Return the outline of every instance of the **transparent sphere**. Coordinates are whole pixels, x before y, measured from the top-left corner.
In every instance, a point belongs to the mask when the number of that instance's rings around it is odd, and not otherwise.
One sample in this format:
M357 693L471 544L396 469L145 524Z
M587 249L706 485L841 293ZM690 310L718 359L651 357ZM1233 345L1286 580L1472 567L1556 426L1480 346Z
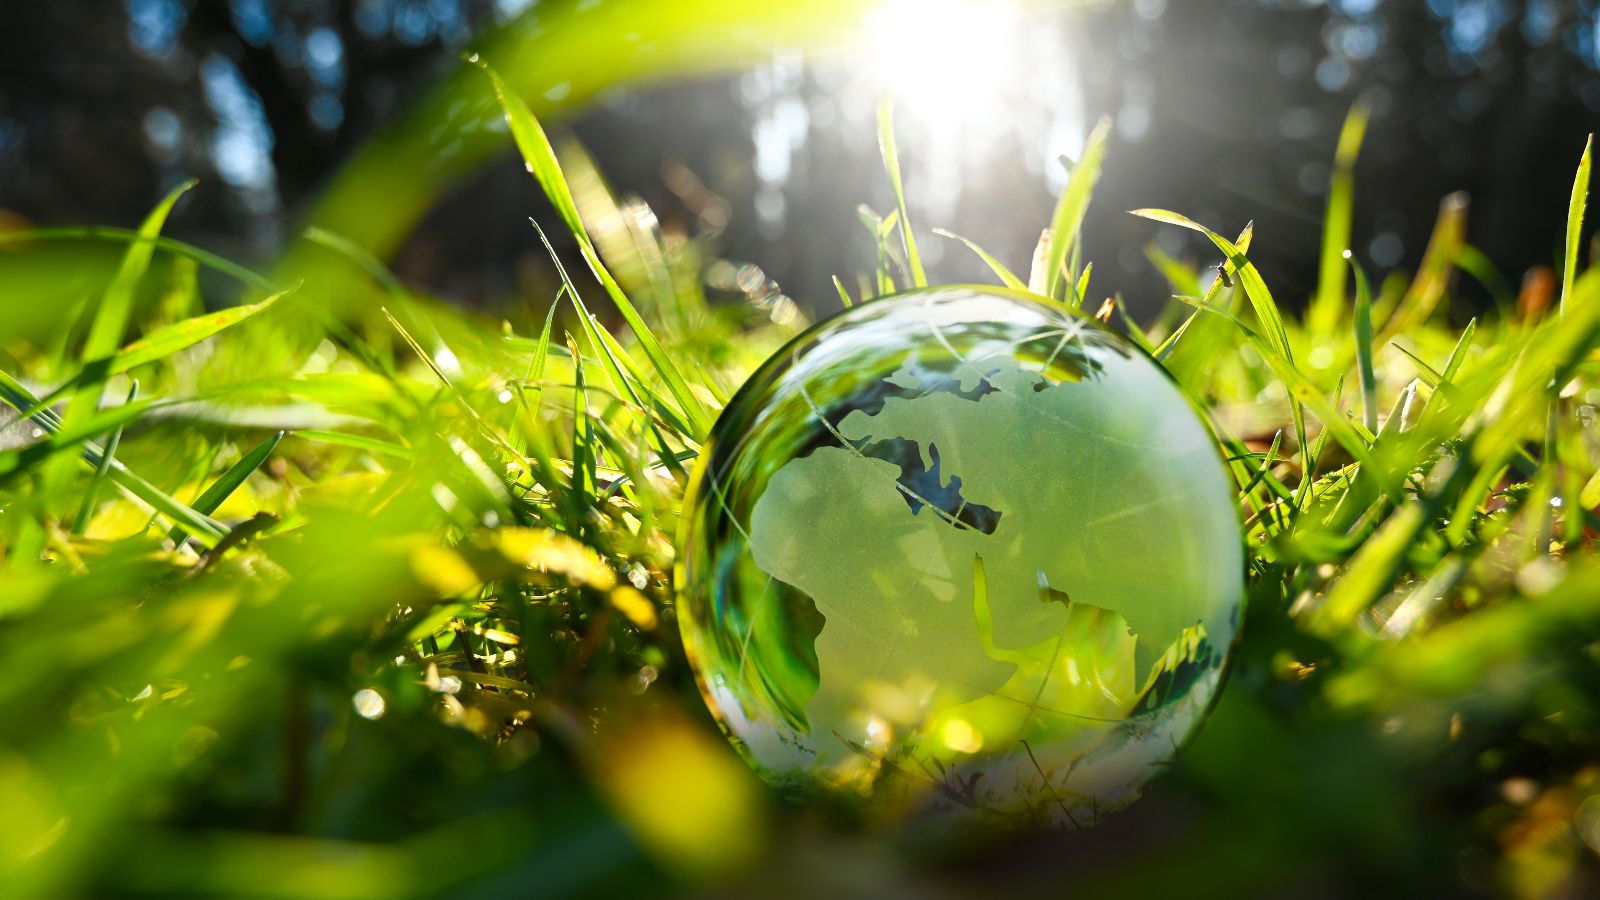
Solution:
M733 399L712 431L684 507L677 582L679 619L687 652L708 705L745 757L768 781L783 787L861 795L870 811L897 813L949 808L1021 824L1085 825L1134 799L1202 720L1217 691L1239 622L1244 559L1233 487L1212 435L1164 370L1118 335L1023 292L963 286L919 290L860 305L811 328L763 365Z

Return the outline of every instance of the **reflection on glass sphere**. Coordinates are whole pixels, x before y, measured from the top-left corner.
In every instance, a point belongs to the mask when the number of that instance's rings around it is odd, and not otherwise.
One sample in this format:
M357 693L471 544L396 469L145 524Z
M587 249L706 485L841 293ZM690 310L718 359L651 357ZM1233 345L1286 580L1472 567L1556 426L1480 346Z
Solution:
M1216 692L1239 622L1244 558L1232 485L1209 431L1161 367L1117 335L1031 295L999 289L948 286L911 292L855 307L807 331L765 364L733 399L713 430L684 508L678 578L679 616L686 647L707 702L741 752L768 781L797 792L823 790L861 796L873 809L895 813L951 808L1017 824L1085 825L1132 800L1200 723Z

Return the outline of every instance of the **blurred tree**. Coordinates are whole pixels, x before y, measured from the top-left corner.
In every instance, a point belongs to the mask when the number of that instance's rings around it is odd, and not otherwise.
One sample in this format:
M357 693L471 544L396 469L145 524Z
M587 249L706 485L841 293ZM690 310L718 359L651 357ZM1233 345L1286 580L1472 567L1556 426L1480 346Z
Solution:
M1080 118L1111 114L1119 121L1105 178L1086 230L1099 296L1119 289L1144 310L1167 292L1142 257L1153 230L1120 211L1150 205L1179 209L1229 232L1258 219L1257 255L1291 303L1311 292L1333 144L1346 109L1362 97L1374 115L1358 168L1357 254L1380 272L1420 257L1440 196L1464 188L1474 198L1469 239L1502 264L1507 281L1554 258L1558 226L1545 211L1559 207L1583 136L1600 118L1600 42L1595 5L1551 0L1431 0L1426 4L1355 0L1137 0L1099 5L1041 23L1064 31L1079 73L1076 85L1046 74L1045 94L1082 93ZM125 0L117 5L61 0L0 5L0 207L40 222L132 222L169 186L192 175L227 187L199 191L175 227L228 251L265 258L279 250L344 159L459 64L454 56L488 28L522 17L530 30L571 4L508 0ZM728 201L733 224L722 240L730 255L758 263L791 293L823 309L833 304L830 277L860 269L866 256L855 205L886 202L870 118L850 110L851 73L871 61L857 55L802 64L781 60L752 76L715 78L603 99L573 125L620 190L644 194L669 222L688 215L662 169L692 173ZM395 260L406 275L464 300L503 297L540 253L524 221L540 210L507 145L505 161L460 184L420 224ZM954 191L918 224L955 226L1019 268L1025 265L1061 174L1055 164L1018 166L1046 137L1005 133L984 163L940 176L910 170L914 214L919 186ZM937 269L949 277L983 278L977 262L952 249ZM901 141L910 165L942 151L928 142ZM770 152L774 140L789 143L777 170Z

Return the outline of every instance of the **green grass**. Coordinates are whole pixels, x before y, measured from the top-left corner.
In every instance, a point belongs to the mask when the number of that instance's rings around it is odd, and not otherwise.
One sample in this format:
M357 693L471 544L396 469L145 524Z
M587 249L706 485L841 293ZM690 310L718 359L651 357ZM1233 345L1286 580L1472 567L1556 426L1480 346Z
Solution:
M194 892L325 896L519 892L535 883L554 895L717 883L828 889L827 860L848 860L863 881L1036 888L1037 866L995 867L981 851L872 836L847 810L824 814L775 802L731 755L700 706L674 628L670 546L684 478L723 397L799 326L703 295L703 242L590 238L579 210L617 206L609 195L573 195L560 154L517 92L484 65L528 168L577 240L588 273L561 272L560 293L501 322L452 308L400 282L352 238L327 228L307 236L366 298L330 313L289 285L158 235L176 196L135 232L88 228L6 237L19 253L62 240L107 243L123 255L114 275L53 337L4 332L0 397L23 417L0 460L0 878L13 896ZM1508 305L1454 328L1450 306L1459 272L1484 271L1462 234L1463 201L1448 200L1418 274L1385 273L1375 296L1350 244L1351 167L1364 119L1356 112L1339 143L1317 292L1303 319L1281 305L1249 257L1252 229L1231 240L1174 212L1139 210L1145 218L1202 232L1226 276L1209 281L1210 249L1188 262L1150 250L1175 298L1136 333L1208 415L1238 482L1251 596L1229 686L1210 724L1128 820L1174 815L1180 830L1134 831L1138 859L1076 857L1071 877L1085 892L1138 891L1182 878L1197 894L1237 897L1326 877L1351 892L1462 881L1525 897L1600 874L1583 840L1599 840L1600 567L1594 562L1600 452L1591 437L1600 335L1600 273L1578 260L1590 156L1585 149L1568 213L1560 315L1524 317ZM1077 236L1105 155L1106 127L1096 128L1057 205L1032 283L1067 305L1082 306L1091 285ZM847 304L924 281L886 106L879 133L898 209L867 221L880 258ZM206 313L196 265L233 277L262 300ZM619 315L615 330L586 298L598 289ZM352 703L360 690L382 697L382 713ZM1023 281L966 242L1011 287Z

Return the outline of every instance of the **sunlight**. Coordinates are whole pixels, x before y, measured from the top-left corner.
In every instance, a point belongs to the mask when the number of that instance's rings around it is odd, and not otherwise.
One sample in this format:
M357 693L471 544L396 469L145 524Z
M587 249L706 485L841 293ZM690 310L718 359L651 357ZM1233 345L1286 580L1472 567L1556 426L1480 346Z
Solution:
M891 0L869 17L871 68L874 75L895 98L902 114L929 122L945 119L959 125L967 114L986 112L1025 78L1017 48L1022 36L1016 7L1007 3L980 3L973 0Z

